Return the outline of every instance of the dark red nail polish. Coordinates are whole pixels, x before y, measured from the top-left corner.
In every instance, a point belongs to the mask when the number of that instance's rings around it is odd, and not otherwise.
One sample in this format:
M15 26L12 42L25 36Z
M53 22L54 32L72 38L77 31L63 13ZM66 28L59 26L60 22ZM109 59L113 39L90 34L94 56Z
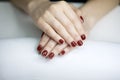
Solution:
M84 33L82 36L81 34L81 39L84 40L86 39L86 37Z
M60 38L59 43L63 44L65 42L61 39Z
M44 34L44 31L41 35L41 38Z
M73 42L71 42L72 47L75 47L77 45L74 40Z
M66 54L65 53L65 51L63 50L59 53L62 55Z
M83 24L84 20L82 16L80 16L80 19Z
M48 55L49 60L50 59L52 59L53 58L55 54L52 52Z
M80 46L84 45L82 44L84 43L80 40L76 43Z
M42 52L42 56L46 56L48 52L49 51L45 50Z
M42 46L40 44L37 48L37 51L41 51L42 50Z

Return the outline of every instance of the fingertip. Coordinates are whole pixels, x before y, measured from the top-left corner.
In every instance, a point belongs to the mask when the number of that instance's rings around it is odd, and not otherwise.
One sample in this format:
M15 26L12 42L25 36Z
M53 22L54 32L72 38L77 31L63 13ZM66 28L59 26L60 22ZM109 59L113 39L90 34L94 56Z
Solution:
M82 34L81 37L82 40L85 40L86 39L86 35L84 34Z
M62 40L61 38L59 41L60 44L63 44L64 42L63 38Z
M47 57L47 58L52 59L55 55L52 51Z
M47 49L46 51L45 49L42 53L42 56L45 57L48 53Z
M72 47L76 47L77 43L74 41L72 41L71 44Z
M80 40L76 42L78 43L77 44L80 46L84 45L82 44L84 43Z
M65 50L62 50L59 55L64 55L65 54Z
M37 50L38 51L40 52L42 49L42 45L38 45Z

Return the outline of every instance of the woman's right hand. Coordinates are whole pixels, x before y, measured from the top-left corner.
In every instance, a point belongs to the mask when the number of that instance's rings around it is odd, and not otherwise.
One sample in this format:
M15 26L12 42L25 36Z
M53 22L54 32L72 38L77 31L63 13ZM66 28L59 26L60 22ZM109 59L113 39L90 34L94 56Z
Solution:
M50 37L43 33L42 33L40 41L38 47L37 48L37 52L38 50L39 54L42 54L40 55L46 58L51 59L56 56L61 55L63 55L69 52L73 49L75 48L74 46L74 48L69 46L67 43L65 43L61 45L55 42L54 40L50 39Z
M76 8L71 7L71 5L64 1L54 2L44 1L44 2L39 4L39 0L33 0L37 2L33 2L33 7L29 12L29 13L33 18L38 27L39 28L44 32L51 38L57 42L57 43L64 44L62 43L67 42L70 46L74 47L78 44L80 47L81 45L79 44L82 40L82 37L85 37L85 33L82 26L82 22L84 22L83 18L82 18L80 10Z

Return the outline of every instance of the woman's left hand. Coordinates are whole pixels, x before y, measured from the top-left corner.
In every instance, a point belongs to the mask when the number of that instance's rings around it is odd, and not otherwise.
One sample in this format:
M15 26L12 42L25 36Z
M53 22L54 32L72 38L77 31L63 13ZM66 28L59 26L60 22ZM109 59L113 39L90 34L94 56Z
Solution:
M63 54L67 53L73 49L73 47L70 47L67 43L61 44L63 45L59 44L53 40L48 36L46 34L42 33L40 42L38 47L37 48L37 49L42 56L47 58L51 59L55 56L60 55L65 55Z

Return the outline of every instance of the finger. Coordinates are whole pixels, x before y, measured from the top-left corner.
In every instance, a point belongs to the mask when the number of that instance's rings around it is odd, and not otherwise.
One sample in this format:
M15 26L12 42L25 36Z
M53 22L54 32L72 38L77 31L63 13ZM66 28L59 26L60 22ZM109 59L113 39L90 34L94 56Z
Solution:
M62 50L66 47L67 47L67 45L69 44L65 43L61 45L59 44L57 44L51 52L51 53L55 53L53 54L58 55L61 51ZM49 59L49 56L48 57Z
M84 31L82 23L84 22L84 21L83 17L77 14L78 13L81 14L80 10L76 9L77 11L77 12L76 14L75 12L69 5L67 9L67 7L65 7L65 13L67 17L68 15L68 17L74 25L77 32L79 33L80 37L82 37L80 36L86 33L84 32L86 31ZM80 39L84 40L83 39L83 38ZM67 10L69 11L66 11ZM72 13L69 13L70 12ZM84 36L85 36L86 35L84 35Z
M50 26L54 28L52 29L56 29L55 30L60 36L64 38L67 43L71 45L71 43L73 43L74 42L75 43L72 37L71 36L66 30L60 22L56 19L55 18L50 12L47 12L46 15L49 15L50 19L50 20L45 16L43 17L46 22L50 25L52 25ZM63 15L62 17L64 18ZM71 31L72 33L72 30ZM73 45L73 47L74 47L74 46Z
M76 11L76 15L77 14L79 18L81 23L79 23L81 27L79 29L77 28L79 31L80 36L82 40L85 40L86 38L87 32L85 31L84 24L85 21L83 15L82 17L81 11L77 9Z
M57 42L61 44L63 44L64 40L64 39L57 34L50 25L45 22L41 17L38 21L38 26L43 26L38 28L40 28L40 29L53 39Z
M51 51L55 46L57 43L53 40L51 38L45 46L41 53L41 54L43 57L47 57L49 54L51 59L54 57L54 54L49 52L51 52Z
M86 33L84 28L83 27L84 19L80 10L72 5L71 4L69 8L72 8L72 9L71 13L72 11L75 16L77 20L73 21L72 21L74 25L75 23L76 29L80 35L81 39L84 40L86 39L86 34L85 36ZM72 17L74 16L69 15L67 16L71 17L71 20L73 20ZM65 9L66 9L66 8L65 7ZM70 10L71 9L69 9L69 10ZM68 12L68 14L69 14L69 13Z
M39 44L37 48L37 51L41 52L45 45L46 45L50 38L45 34L44 35L44 31L41 36L41 38Z
M66 47L62 50L60 51L59 55L63 55L68 53L75 48L68 46Z

